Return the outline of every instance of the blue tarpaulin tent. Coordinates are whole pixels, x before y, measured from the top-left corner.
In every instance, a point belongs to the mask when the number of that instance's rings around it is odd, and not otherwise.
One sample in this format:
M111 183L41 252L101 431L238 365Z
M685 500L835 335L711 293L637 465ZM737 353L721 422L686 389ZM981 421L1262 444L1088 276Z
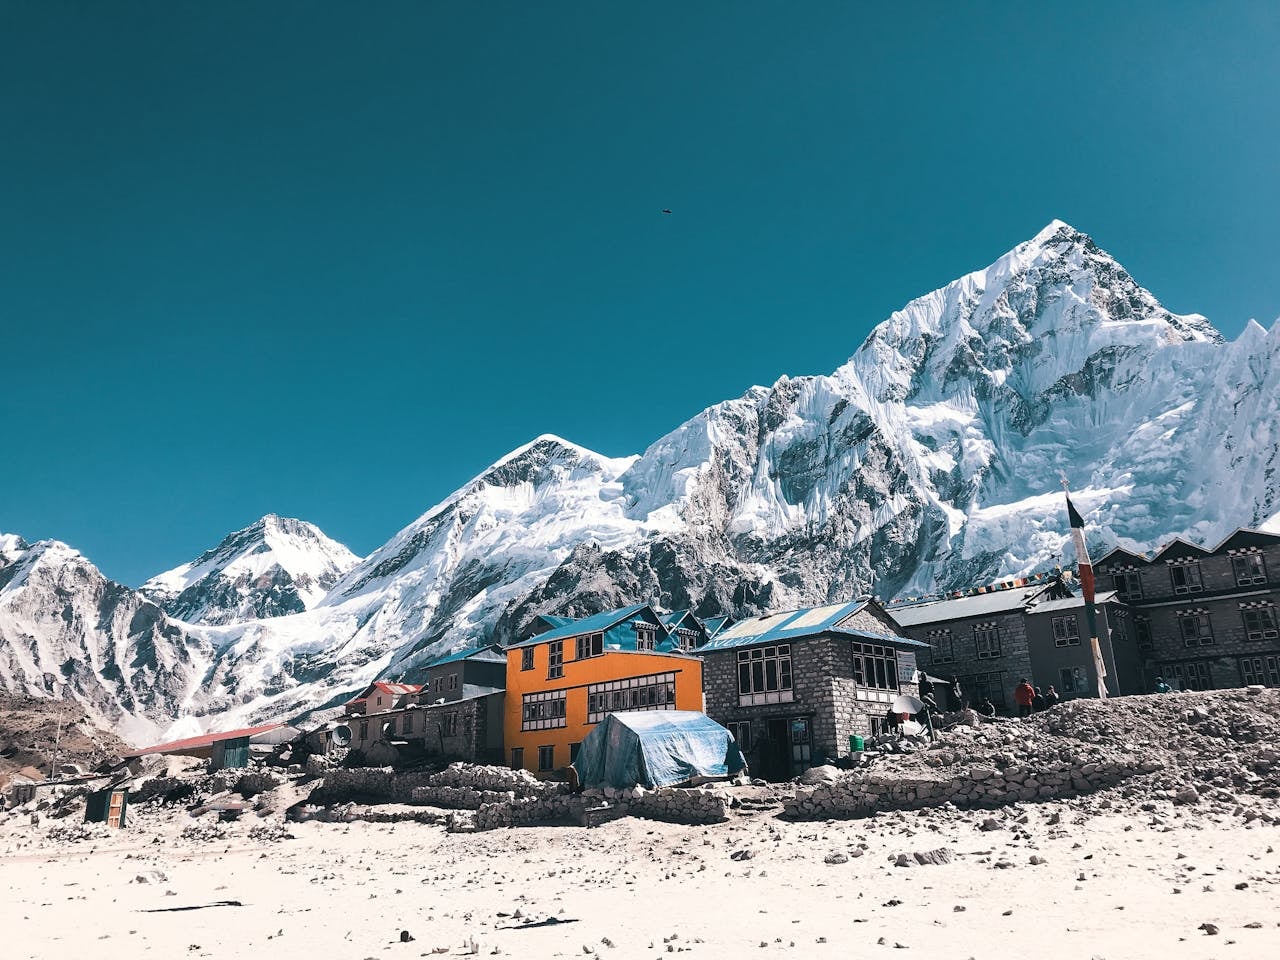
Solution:
M573 764L580 783L586 788L601 787L629 788L638 785L650 788L686 783L695 778L722 778L734 776L744 770L746 765L742 752L729 731L702 713L694 711L629 711L610 714L585 737Z

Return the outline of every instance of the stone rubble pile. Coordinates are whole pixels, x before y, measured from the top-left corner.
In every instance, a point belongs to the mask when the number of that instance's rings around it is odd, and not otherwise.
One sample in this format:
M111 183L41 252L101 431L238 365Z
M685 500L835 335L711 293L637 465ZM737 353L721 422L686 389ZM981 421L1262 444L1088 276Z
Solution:
M869 770L840 774L799 790L784 812L795 820L866 816L880 810L913 809L951 804L960 807L990 807L1089 794L1122 784L1130 795L1193 804L1206 792L1224 801L1249 792L1265 797L1280 796L1280 751L1273 746L1280 735L1280 691L1233 691L1072 701L1026 720L957 727L942 733L928 749L881 759Z

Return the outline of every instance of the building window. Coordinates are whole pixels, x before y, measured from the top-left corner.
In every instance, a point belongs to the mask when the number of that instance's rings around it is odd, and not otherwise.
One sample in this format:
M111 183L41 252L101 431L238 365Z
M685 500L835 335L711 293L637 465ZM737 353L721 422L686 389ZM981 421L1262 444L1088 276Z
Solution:
M636 651L654 651L656 648L656 629L653 625L645 623L636 623L634 626L636 633Z
M1077 616L1071 615L1051 618L1055 646L1062 647L1079 645L1080 639Z
M897 691L899 687L897 663L897 651L891 647L865 643L852 642L853 679L860 686L877 689Z
M1280 638L1280 632L1277 625L1277 617L1274 605L1268 603L1242 607L1242 616L1247 640L1252 641L1275 640Z
M523 769L525 765L524 762L524 748L512 748L510 766L513 769Z
M737 659L739 676L739 705L750 705L793 701L792 666L790 644L738 651Z
M462 720L462 733L464 737L469 738L472 733L472 719L470 715L465 715Z
M554 745L546 745L538 747L538 772L549 772L555 770L554 751Z
M696 649L699 635L698 631L692 628L678 627L675 631L678 647L682 651L688 652Z
M570 764L576 762L581 746L581 742L569 743L570 760Z
M1151 652L1154 648L1154 642L1150 618L1140 616L1135 618L1135 631L1137 647L1140 652Z
M458 686L458 675L455 673L449 675L447 686L449 690L456 690Z
M1203 645L1210 645L1214 643L1214 639L1209 615L1207 611L1182 611L1177 614L1181 635L1185 646L1192 647Z
M748 721L730 723L729 728L741 751L745 754L751 749L752 743L752 724Z
M442 735L446 737L454 737L458 735L458 715L454 712L441 717L441 725Z
M1269 655L1240 658L1239 663L1243 685L1251 685L1280 686L1280 656Z
M589 685L587 689L587 723L599 723L608 713L643 710L675 710L676 673L671 672Z
M927 641L930 645L931 649L930 655L931 663L936 664L950 663L955 661L953 633L950 628L931 629L927 633Z
M1114 588L1120 598L1125 601L1142 599L1143 594L1140 575L1136 569L1114 571L1113 578Z
M359 728L359 736L362 741L367 741L369 734L369 726L368 721L361 721Z
M413 728L414 715L411 713L404 713L402 720L402 733L409 736L412 732Z
M1171 563L1169 567L1174 594L1183 594L1203 592L1203 581L1199 562L1191 561L1192 562Z
M534 669L534 647L526 647L521 652L521 671L528 671Z
M984 659L998 658L1001 654L1001 643L998 625L994 622L988 622L974 625L973 630L977 659Z
M1213 683L1210 666L1207 662L1199 661L1167 663L1162 664L1161 675L1176 689L1183 689L1201 691L1213 689Z
M566 691L561 690L527 694L522 696L522 730L536 730L566 727Z
M1232 556L1233 569L1237 585L1244 586L1267 583L1267 577L1263 557L1260 552Z
M443 677L436 677L433 682L433 692L440 692L443 687Z
M1088 692L1088 677L1083 667L1076 666L1060 669L1059 692L1063 694Z
M603 652L603 633L596 633L576 637L576 659L581 660L601 656Z
M564 673L563 666L564 656L563 641L558 640L548 643L548 679L554 679L563 677Z

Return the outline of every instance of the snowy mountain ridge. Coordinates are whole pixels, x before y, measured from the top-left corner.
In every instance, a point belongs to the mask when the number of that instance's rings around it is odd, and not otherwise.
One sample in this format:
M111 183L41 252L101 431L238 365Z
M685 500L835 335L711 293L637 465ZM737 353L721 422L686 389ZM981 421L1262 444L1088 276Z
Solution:
M733 615L846 599L874 588L881 597L955 588L1071 561L1059 477L1068 476L1098 550L1116 543L1147 550L1174 536L1214 542L1237 526L1280 526L1280 326L1251 325L1230 343L1202 316L1171 314L1089 238L1057 220L992 264L911 302L876 327L847 363L828 376L786 377L704 410L634 457L609 458L548 434L511 452L338 576L323 596L308 595L297 613L275 603L248 620L234 601L181 609L203 623L167 622L207 668L184 701L157 701L153 716L203 715L223 724L290 714L334 701L376 676L410 676L428 658L475 642L519 638L538 612L581 614L638 600ZM210 570L234 565L213 558L236 534L194 564L149 583L169 607Z
M313 523L269 514L248 527L228 535L218 546L202 554L199 558L147 580L139 590L176 618L199 624L220 624L301 612L318 604L342 575L360 561L347 547L328 538Z

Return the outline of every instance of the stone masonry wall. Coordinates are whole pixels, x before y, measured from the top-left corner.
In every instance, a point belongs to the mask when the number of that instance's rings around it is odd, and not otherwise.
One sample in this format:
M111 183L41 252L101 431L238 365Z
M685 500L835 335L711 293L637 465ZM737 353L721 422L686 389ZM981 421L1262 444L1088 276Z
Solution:
M908 809L939 806L948 803L964 807L996 807L1020 801L1046 800L1100 790L1136 775L1155 772L1164 766L1158 761L1132 757L1079 764L1064 762L1037 768L1011 766L1003 770L984 766L972 767L952 775L904 777L893 773L854 774L810 789L802 788L785 807L785 816L802 820L868 816L879 810Z

